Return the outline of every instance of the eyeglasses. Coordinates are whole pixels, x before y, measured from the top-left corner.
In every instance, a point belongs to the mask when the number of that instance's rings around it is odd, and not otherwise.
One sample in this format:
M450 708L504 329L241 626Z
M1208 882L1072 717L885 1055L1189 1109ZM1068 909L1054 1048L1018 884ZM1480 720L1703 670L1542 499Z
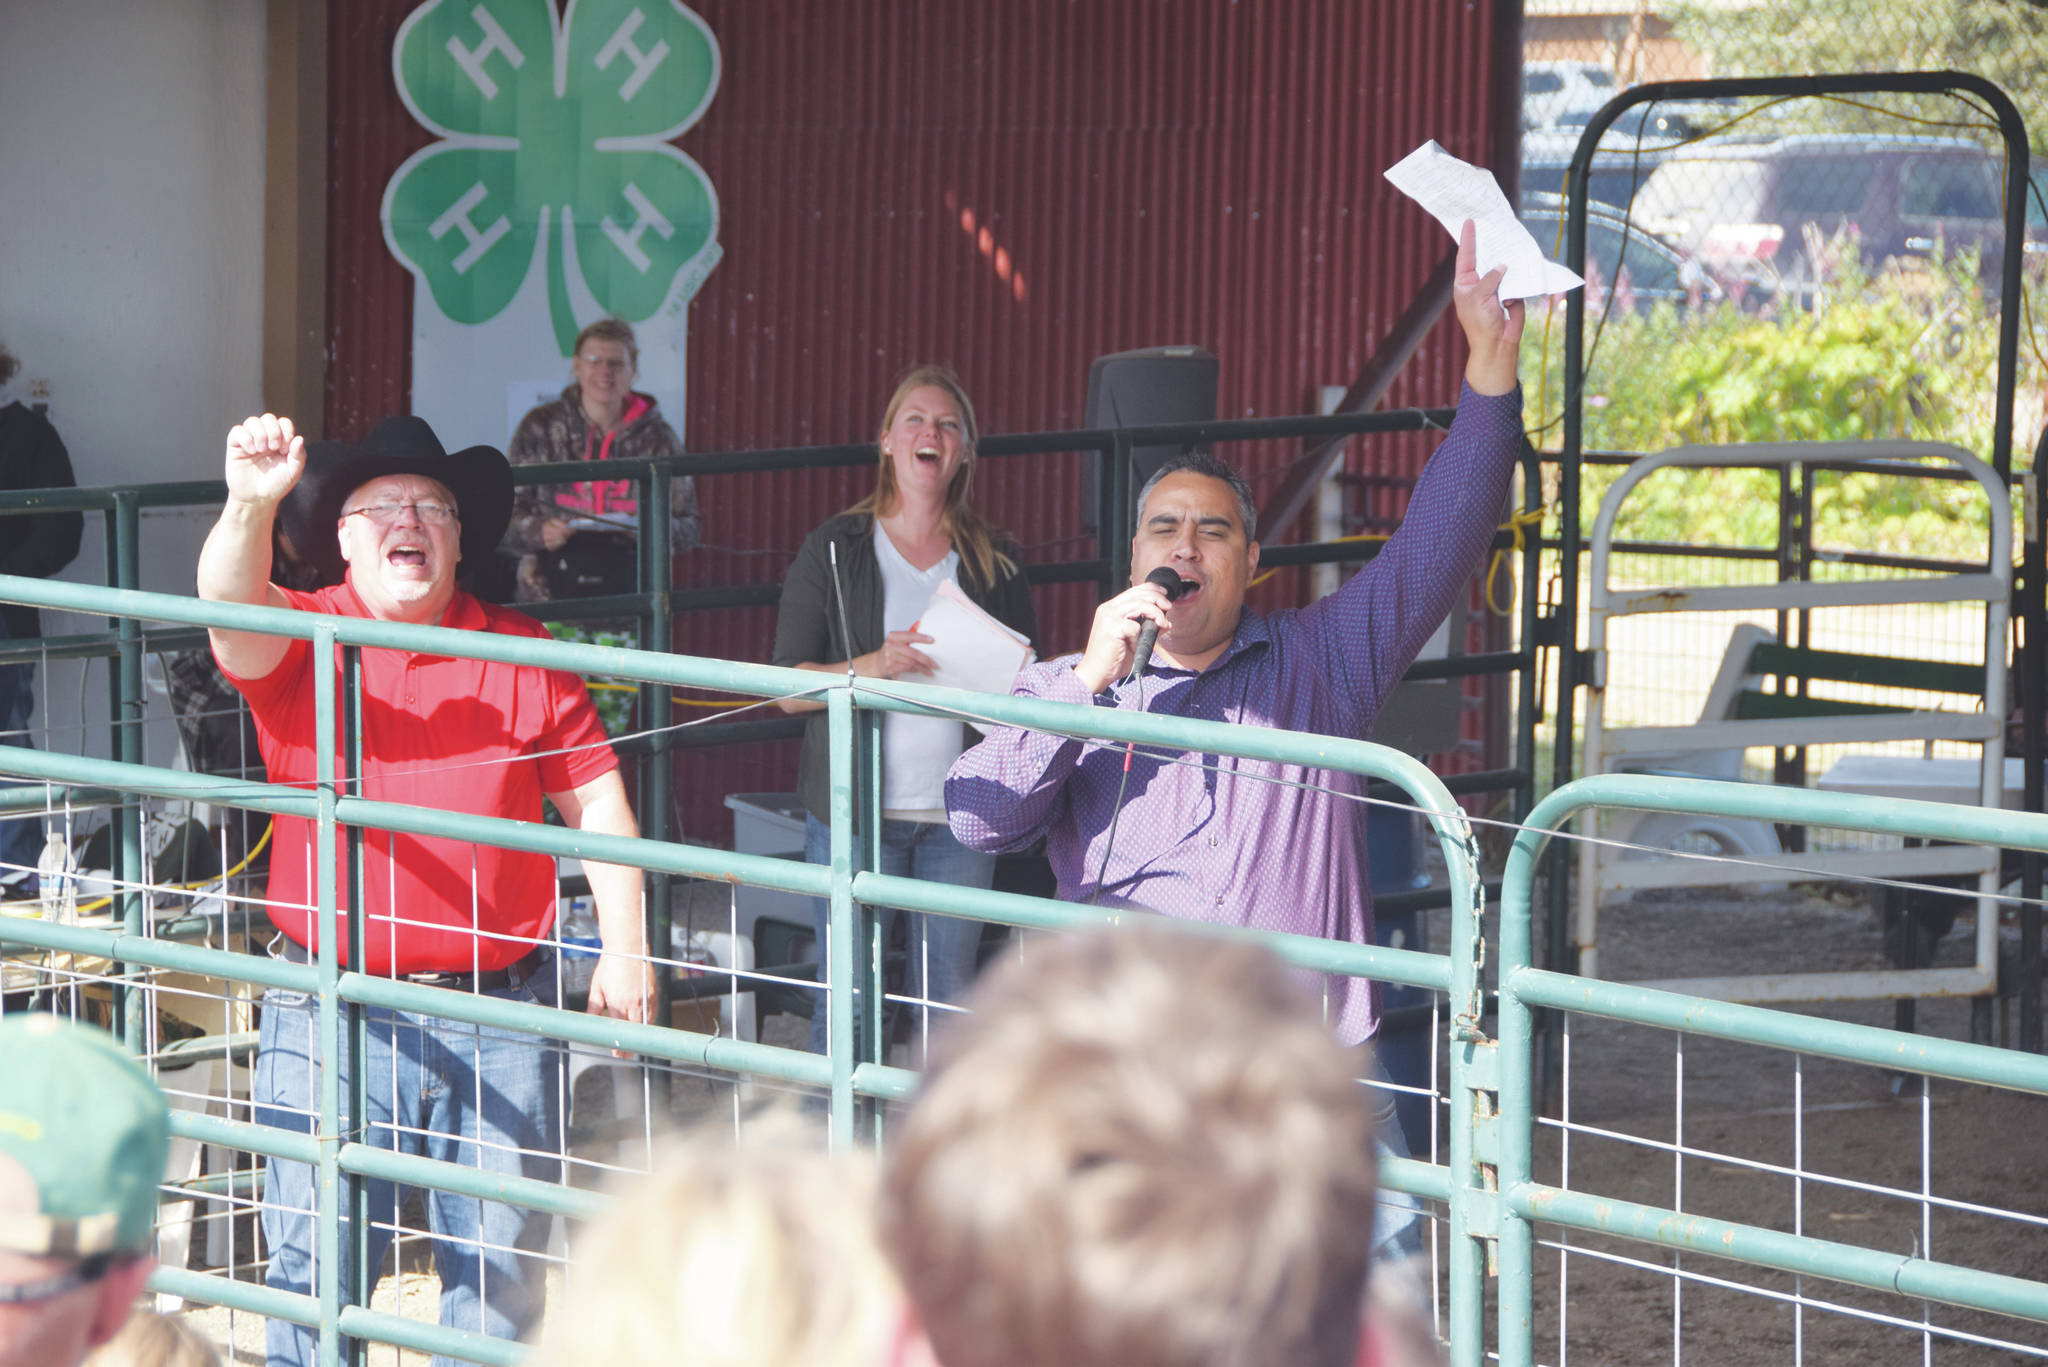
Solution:
M364 515L377 525L387 525L398 520L401 515L410 510L423 525L442 526L459 519L459 512L455 507L435 501L414 501L410 502L382 502L343 511L342 516Z
M611 358L585 354L580 359L587 368L607 372L622 372L630 368L631 362L624 358Z

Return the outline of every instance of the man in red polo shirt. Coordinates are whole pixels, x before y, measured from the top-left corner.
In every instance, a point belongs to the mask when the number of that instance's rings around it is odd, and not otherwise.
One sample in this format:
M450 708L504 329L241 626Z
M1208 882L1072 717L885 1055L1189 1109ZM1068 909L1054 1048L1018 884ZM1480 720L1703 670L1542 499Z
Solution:
M382 421L360 445L302 442L288 420L264 414L231 430L226 449L227 502L199 557L198 592L212 600L544 638L546 629L524 615L483 604L455 584L460 563L481 563L502 536L512 503L510 468L501 452L479 445L450 455L418 417ZM556 671L384 649L362 650L364 798L538 822L544 794L572 827L613 835L638 834L613 755L581 681ZM548 857L444 839L366 830L365 885L357 902L337 843L342 919L362 908L366 972L516 1000L554 1004L557 979L546 936L555 910L553 867ZM531 1036L373 1007L366 1075L370 1114L343 1126L365 1142L536 1179L558 1175L561 1144L560 1053ZM518 1339L539 1320L548 1219L514 1207L429 1192L444 1325ZM314 668L308 641L221 629L209 632L221 669L248 700L272 782L309 784L316 778ZM263 1122L310 1132L321 1060L313 1000L274 989L265 994L255 1100ZM638 870L587 864L604 946L588 994L591 1012L645 1021L650 989ZM310 1165L271 1159L263 1214L272 1288L306 1293L313 1287L313 1180ZM318 951L311 821L276 818L268 902L285 957L305 961ZM307 594L271 583L271 527L287 497L310 527L334 526L335 540L308 550L347 576L335 587ZM316 1340L307 1328L271 1319L268 1351L273 1367L310 1365ZM395 1187L373 1181L370 1266L377 1267L398 1213Z

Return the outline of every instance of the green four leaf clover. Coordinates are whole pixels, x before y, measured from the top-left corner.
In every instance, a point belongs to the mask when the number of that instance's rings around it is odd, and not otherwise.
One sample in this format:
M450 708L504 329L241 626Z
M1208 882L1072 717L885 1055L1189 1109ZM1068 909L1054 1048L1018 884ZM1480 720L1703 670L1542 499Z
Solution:
M551 0L430 0L407 16L396 39L394 65L399 92L412 116L442 139L406 160L388 183L381 210L387 244L453 321L475 324L496 316L517 296L538 254L544 259L551 319L562 354L569 354L578 330L568 292L572 272L604 310L635 323L653 315L682 283L691 290L716 261L717 199L703 169L668 142L701 118L719 83L719 52L708 27L677 0L570 0L558 30Z

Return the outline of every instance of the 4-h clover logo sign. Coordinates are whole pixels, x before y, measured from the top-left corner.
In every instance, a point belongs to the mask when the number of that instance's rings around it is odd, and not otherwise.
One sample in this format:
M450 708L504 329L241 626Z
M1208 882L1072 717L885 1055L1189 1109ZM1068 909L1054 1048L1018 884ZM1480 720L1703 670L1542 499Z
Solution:
M381 212L387 244L452 323L480 325L507 309L536 268L545 273L547 311L561 355L569 355L578 330L576 298L635 323L650 318L675 296L687 300L717 260L717 198L703 169L668 142L700 119L719 83L719 48L703 20L675 0L570 0L558 25L552 0L429 0L405 19L393 50L397 88L411 115L442 139L406 160L387 185Z

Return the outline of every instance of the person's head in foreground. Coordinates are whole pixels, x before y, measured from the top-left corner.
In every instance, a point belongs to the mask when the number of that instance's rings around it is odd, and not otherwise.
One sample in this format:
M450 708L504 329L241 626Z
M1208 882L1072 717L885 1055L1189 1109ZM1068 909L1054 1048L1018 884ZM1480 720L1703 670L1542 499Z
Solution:
M889 1145L882 1204L883 1236L936 1359L947 1367L1346 1367L1357 1350L1374 1213L1375 1170L1369 1109L1350 1057L1325 1026L1307 990L1266 951L1144 922L1123 929L1030 941L975 991L971 1011L940 1038L922 1090Z
M168 1157L168 1107L146 1070L102 1031L47 1015L31 1014L0 1017L0 1294L0 1367L72 1367L121 1328L153 1264L152 1246L157 1190Z
M575 1244L568 1297L554 1308L531 1367L618 1367L622 1364L688 1363L693 1367L866 1367L882 1361L900 1314L902 1295L875 1238L873 1164L866 1153L828 1155L800 1134L795 1120L772 1118L750 1124L737 1143L729 1128L705 1131L658 1146L650 1174L621 1185L614 1206Z
M187 1319L139 1309L113 1339L87 1357L85 1367L223 1367L218 1347Z

